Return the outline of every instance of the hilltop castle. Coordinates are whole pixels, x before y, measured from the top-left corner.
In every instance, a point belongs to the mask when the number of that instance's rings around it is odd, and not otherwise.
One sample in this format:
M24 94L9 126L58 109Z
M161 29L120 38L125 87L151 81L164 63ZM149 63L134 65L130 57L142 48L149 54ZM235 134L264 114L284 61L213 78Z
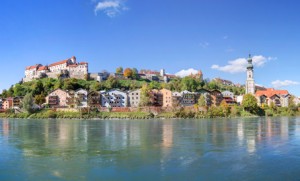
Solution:
M37 64L33 66L30 66L26 67L25 73L25 77L23 78L23 82L28 82L33 80L36 79L47 77L51 78L66 77L81 79L85 79L88 75L88 64L87 62L83 62L77 63L76 58L75 56L71 57L71 58L64 60L51 64L48 66L44 66L40 64Z

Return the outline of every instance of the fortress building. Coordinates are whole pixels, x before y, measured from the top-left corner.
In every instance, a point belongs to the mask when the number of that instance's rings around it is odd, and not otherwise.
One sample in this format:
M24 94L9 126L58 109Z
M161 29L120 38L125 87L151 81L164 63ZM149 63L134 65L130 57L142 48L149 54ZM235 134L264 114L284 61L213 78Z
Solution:
M25 77L23 78L23 82L26 82L31 81L35 79L46 78L44 77L54 78L65 77L81 79L85 79L88 75L88 64L87 62L83 62L77 63L76 58L75 56L71 57L71 58L64 60L51 64L48 66L44 66L40 64L37 64L33 66L30 66L26 67L25 72Z

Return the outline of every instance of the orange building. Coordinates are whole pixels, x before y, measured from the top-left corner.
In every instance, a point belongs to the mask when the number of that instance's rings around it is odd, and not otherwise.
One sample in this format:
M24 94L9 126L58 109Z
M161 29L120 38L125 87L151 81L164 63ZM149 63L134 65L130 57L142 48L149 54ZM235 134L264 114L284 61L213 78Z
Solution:
M260 90L256 91L255 95L258 101L258 103L261 107L262 104L266 104L270 106L272 104L270 103L274 103L276 106L283 107L288 107L288 104L290 96L289 92L286 90L276 90L273 88L268 88L265 90Z
M5 109L5 110L13 108L13 99L14 98L10 97L8 98L7 98L3 100L3 104L2 105L3 109Z
M162 107L172 107L172 92L170 90L163 88L165 89L161 89L160 91L162 95L163 99L163 102Z

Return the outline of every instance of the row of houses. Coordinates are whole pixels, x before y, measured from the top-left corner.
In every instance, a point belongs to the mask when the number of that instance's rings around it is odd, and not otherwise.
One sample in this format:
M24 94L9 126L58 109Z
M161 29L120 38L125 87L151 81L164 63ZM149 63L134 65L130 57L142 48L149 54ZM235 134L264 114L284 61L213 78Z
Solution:
M23 97L7 97L9 98L0 99L0 109L6 110L9 109L14 108L16 109L20 107Z
M58 89L53 91L46 97L44 105L47 105L52 108L74 108L97 107L139 107L141 102L141 89L130 91L123 91L115 89L106 91L89 91L81 89L74 91L65 91L61 89ZM221 92L217 90L210 91L205 89L195 92L186 91L178 92L173 92L167 89L163 89L159 90L154 89L148 93L149 101L149 106L154 106L168 108L180 106L192 106L197 103L201 94L205 97L206 105L211 106L213 105L218 106L224 98ZM11 98L3 99L0 104L2 109L7 109L16 108L20 106L20 102L22 101L22 97Z
M141 102L141 89L130 91L123 91L115 89L107 91L95 91L89 92L86 90L80 89L76 91L66 91L58 89L49 94L46 98L46 104L50 107L68 107L73 108L96 107L139 107ZM223 100L223 96L221 92L217 90L210 91L204 89L198 92L191 92L187 91L177 92L173 92L167 89L163 89L159 90L154 89L148 93L149 101L149 106L157 106L167 108L175 107L180 106L192 106L196 104L201 94L205 96L206 104L209 106L215 105L216 106L220 105L221 101Z
M60 89L58 89L53 91L46 97L44 105L47 105L52 108L84 108L88 107L97 108L104 107L108 108L121 107L139 107L141 103L141 90L139 89L131 91L123 91L115 89L104 91L88 91L83 89L67 91ZM148 93L149 101L149 106L154 106L166 108L192 106L197 103L201 95L202 95L207 106L219 106L223 100L230 105L243 102L238 96L235 96L231 91L225 91L221 92L218 90L212 90L202 89L196 92L191 92L186 90L181 92L173 92L167 89L158 90L154 89ZM291 96L286 90L265 89L267 90L262 90L256 91L255 96L257 99L259 107L264 104L269 106L273 103L279 107L287 107ZM23 97L12 97L4 99L0 99L0 109L4 109L19 108Z

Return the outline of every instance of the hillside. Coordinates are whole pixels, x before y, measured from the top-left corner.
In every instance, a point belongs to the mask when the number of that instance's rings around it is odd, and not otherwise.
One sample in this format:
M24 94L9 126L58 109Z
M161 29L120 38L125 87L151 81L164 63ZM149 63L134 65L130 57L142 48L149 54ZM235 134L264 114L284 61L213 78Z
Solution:
M80 88L86 89L90 91L94 91L114 89L129 90L133 90L141 88L143 84L148 84L151 89L159 89L164 88L169 89L173 91L181 91L186 90L190 91L195 92L203 88L210 90L217 89L221 91L227 90L232 91L235 95L244 94L244 88L240 87L224 85L214 81L201 81L192 77L177 78L172 80L168 83L163 83L159 82L140 79L135 80L131 79L118 79L114 77L109 77L107 81L99 82L92 80L83 80L71 78L65 79L60 79L46 78L24 83L18 83L12 86L7 90L3 90L1 97L5 98L8 97L24 96L28 93L30 93L34 96L39 95L47 96L50 92L56 89L60 88L64 90L76 90Z

